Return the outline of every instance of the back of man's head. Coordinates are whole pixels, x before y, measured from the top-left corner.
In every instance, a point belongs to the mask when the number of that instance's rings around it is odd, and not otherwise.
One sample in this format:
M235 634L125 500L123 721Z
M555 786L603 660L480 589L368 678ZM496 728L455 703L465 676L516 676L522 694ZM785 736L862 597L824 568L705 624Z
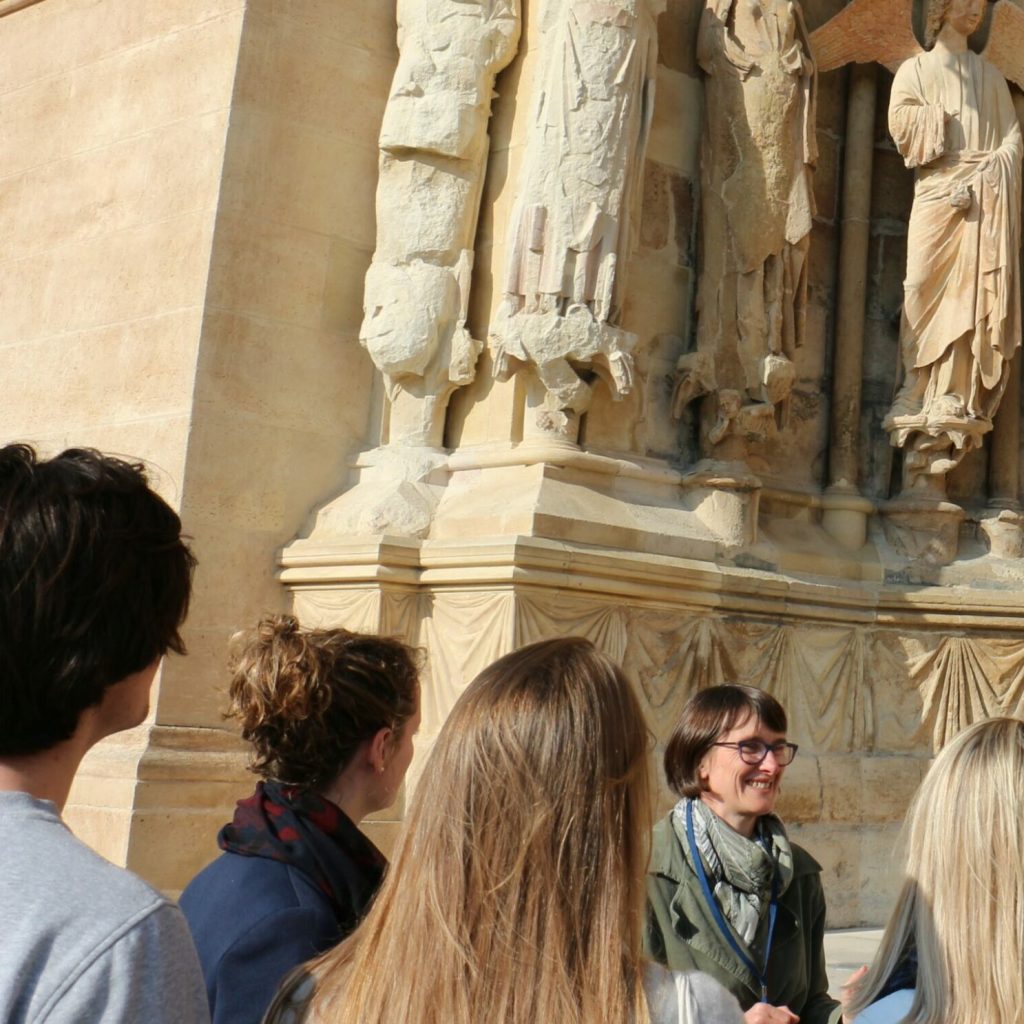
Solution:
M90 450L72 449L42 462L26 444L0 447L0 757L37 754L73 736L82 711L100 703L106 688L147 667L168 650L185 651L178 631L188 609L194 559L181 537L180 517L149 487L143 468Z

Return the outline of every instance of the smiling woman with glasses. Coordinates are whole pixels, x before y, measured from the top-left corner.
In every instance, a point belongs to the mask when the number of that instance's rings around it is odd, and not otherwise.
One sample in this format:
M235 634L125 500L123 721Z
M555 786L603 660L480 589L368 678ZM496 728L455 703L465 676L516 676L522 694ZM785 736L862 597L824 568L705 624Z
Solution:
M730 684L700 690L686 704L665 751L667 781L681 799L655 829L649 873L645 943L649 956L677 971L701 970L711 974L739 999L748 1024L834 1024L842 1019L841 1005L829 997L823 947L825 905L818 862L788 839L783 823L774 813L784 772L798 752L797 745L786 740L787 720L783 707L769 694L753 687Z

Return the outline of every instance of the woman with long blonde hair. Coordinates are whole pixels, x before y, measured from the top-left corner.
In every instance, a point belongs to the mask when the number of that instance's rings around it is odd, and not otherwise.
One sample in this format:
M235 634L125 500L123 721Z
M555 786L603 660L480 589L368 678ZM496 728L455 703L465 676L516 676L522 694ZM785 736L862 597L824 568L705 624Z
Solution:
M998 717L967 728L938 755L916 795L908 817L908 845L905 882L875 958L866 975L854 987L845 1012L858 1024L1010 1024L1024 1017L1024 721Z
M303 1019L310 1024L664 1024L741 1024L738 1004L714 982L702 975L674 976L641 960L641 927L650 812L647 728L635 695L619 669L587 640L568 638L537 643L501 658L478 676L455 705L433 748L389 873L370 913L351 938L309 966L307 979L294 979L267 1018L273 1024Z

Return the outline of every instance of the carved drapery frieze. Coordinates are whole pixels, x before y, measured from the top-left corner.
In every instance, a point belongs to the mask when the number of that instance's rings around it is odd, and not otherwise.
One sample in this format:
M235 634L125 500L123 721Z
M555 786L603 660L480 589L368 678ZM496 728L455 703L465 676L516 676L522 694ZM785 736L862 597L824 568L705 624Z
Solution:
M432 594L428 615L423 619L420 640L428 654L427 677L423 700L423 731L429 734L437 732L464 688L484 668L503 653L512 649L516 618L516 596L509 590L456 592ZM461 642L452 642L457 636Z
M520 29L519 0L444 0L429 4L416 0L399 0L397 9L399 57L380 133L380 171L377 195L377 248L365 281L364 318L359 337L384 377L392 405L389 442L440 447L448 399L456 387L471 382L482 346L466 328L475 236L488 149L488 129L495 76L515 55Z
M656 17L664 8L664 0L561 0L547 5L541 43L541 67L509 237L503 286L504 300L489 331L496 372L501 378L528 364L539 380L541 430L573 440L575 420L590 404L589 372L603 377L616 397L628 392L633 384L632 351L637 338L620 327L626 266L636 240L644 158L653 110L657 43Z
M682 706L697 689L727 681L747 683L773 692L788 708L790 736L802 749L787 775L779 813L824 866L832 924L856 925L884 918L899 875L877 868L889 858L902 818L932 753L970 722L992 715L1024 713L1024 635L1013 595L982 591L825 585L764 573L732 572L690 560L634 556L521 537L502 541L397 543L372 550L334 546L317 552L299 541L285 557L281 580L291 588L300 620L397 634L424 650L423 724L410 777L411 792L435 736L464 688L490 662L521 645L552 636L585 635L623 667L635 686L654 740L651 755L662 811L675 800L665 787L659 761ZM860 884L868 870L873 884Z
M773 693L790 711L790 736L816 753L868 752L913 753L924 743L936 751L968 724L989 716L1024 714L1024 640L990 635L951 636L932 631L774 621L737 615L695 614L684 610L615 601L593 595L568 596L537 589L445 590L419 593L358 588L327 591L296 590L295 607L303 621L391 633L423 646L427 653L424 694L424 732L435 733L464 687L485 666L511 649L549 636L584 635L621 664L636 683L652 729L659 742L665 741L683 703L698 689L728 681L748 683Z
M729 638L722 621L708 616L698 616L680 621L677 612L652 610L632 618L625 654L622 659L623 666L640 688L652 715L667 727L674 721L686 700L698 689L731 681L736 675L728 646Z
M910 676L922 694L924 719L932 724L932 745L937 749L958 732L975 721L998 714L1019 715L1024 709L1024 641L947 636L912 658L909 663Z

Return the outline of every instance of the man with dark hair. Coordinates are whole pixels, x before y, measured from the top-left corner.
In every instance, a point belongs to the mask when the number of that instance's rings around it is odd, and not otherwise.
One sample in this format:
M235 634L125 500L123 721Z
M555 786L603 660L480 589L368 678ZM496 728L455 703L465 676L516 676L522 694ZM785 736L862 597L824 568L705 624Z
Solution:
M178 630L188 609L194 559L181 537L180 517L148 486L143 467L75 448L44 462L26 444L0 447L0 978L0 1018L5 1024L144 1021L148 1024L187 1024L208 1021L205 993L196 956L180 911L146 883L102 859L74 837L59 818L76 771L87 750L104 737L142 723L148 711L150 687L165 651L185 652Z

